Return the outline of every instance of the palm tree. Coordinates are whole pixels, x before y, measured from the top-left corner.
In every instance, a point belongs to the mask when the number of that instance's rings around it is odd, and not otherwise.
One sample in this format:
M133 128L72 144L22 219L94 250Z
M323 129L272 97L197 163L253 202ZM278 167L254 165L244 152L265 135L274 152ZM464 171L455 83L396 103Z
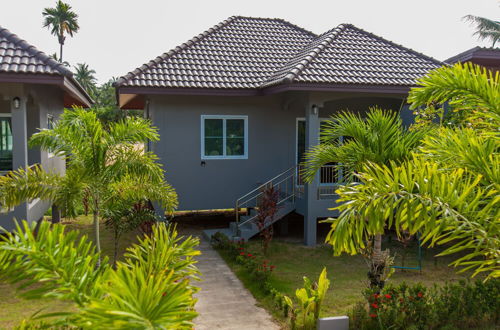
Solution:
M463 270L474 269L473 275L483 272L490 278L500 277L500 221L500 159L498 133L500 125L500 78L498 74L484 73L484 67L458 64L452 67L443 67L432 72L418 82L420 86L411 90L409 99L414 108L448 102L454 111L464 112L471 124L466 127L441 127L429 133L422 142L422 147L403 163L377 164L365 164L360 174L363 184L342 186L337 190L341 204L337 207L341 213L328 237L329 243L333 245L335 253L356 253L358 249L363 247L367 238L378 233L382 227L386 226L397 231L406 230L413 234L420 233L424 243L429 242L431 246L437 244L447 244L441 255L460 253L460 257L452 263L456 266L463 266Z
M47 27L51 32L51 34L57 36L60 47L60 54L59 61L62 62L63 60L63 46L66 38L66 34L69 34L72 38L74 33L78 32L79 28L78 21L78 15L70 9L73 8L68 4L58 0L55 8L45 8L42 14L44 18L43 27Z
M383 165L392 162L400 163L408 158L413 150L420 145L420 141L427 132L423 130L415 130L409 131L404 128L397 112L387 111L376 108L371 108L365 119L351 112L345 112L333 117L326 125L321 137L321 144L306 152L306 157L304 175L306 181L311 181L322 166L329 163L336 163L338 169L343 168L346 181L352 181L358 172L362 171L365 164L370 163ZM366 253L370 262L370 271L369 276L372 287L382 287L381 278L384 271L388 257L387 252L382 252L382 235L384 231L384 226L379 226L373 236L373 245L368 245Z
M64 111L56 126L50 130L42 130L31 137L29 146L37 146L67 159L67 170L64 176L45 171L40 167L23 170L13 171L7 176L0 177L0 203L8 208L35 198L52 201L71 210L84 197L88 202L93 215L96 246L100 252L99 221L103 208L109 198L116 198L116 189L126 181L129 189L143 187L142 182L148 182L147 187L133 192L138 200L148 200L157 201L168 211L173 211L177 204L177 194L164 180L164 172L154 153L142 151L137 145L148 140L157 141L159 137L157 131L147 120L140 118L126 118L120 122L110 123L106 129L94 111L87 111L81 108Z
M75 71L75 78L80 84L88 93L92 93L95 91L96 87L96 81L95 74L96 74L95 70L89 68L88 64L84 63L76 63L78 64L74 67Z
M479 40L487 40L492 42L492 47L495 47L496 42L500 39L500 21L491 20L486 18L481 17L472 15L467 15L463 18L475 25L476 31L473 35L477 35Z

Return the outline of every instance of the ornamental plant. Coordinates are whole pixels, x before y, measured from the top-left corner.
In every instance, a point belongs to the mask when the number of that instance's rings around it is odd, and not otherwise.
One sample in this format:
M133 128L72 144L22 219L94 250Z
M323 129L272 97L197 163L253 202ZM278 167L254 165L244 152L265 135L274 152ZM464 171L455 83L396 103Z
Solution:
M163 224L155 225L151 236L140 237L138 243L128 248L123 262L118 262L115 269L111 268L106 257L99 265L99 255L93 243L84 235L75 230L67 231L64 225L42 222L35 232L35 226L24 221L16 224L16 230L12 232L4 231L0 239L0 275L1 279L18 286L20 296L30 299L39 299L43 298L58 299L74 305L71 311L35 315L21 324L22 328L136 329L193 329L192 321L197 315L194 309L195 300L193 294L199 290L190 281L197 278L198 272L194 258L200 252L194 248L200 243L198 239L190 237L179 237L174 227Z
M498 127L500 127L500 75L474 65L458 65L451 67L443 67L432 72L418 82L419 86L411 90L409 98L413 108L426 107L448 103L453 110L465 116L464 126L434 128L422 140L418 149L411 151L405 160L384 163L370 162L363 165L358 175L363 183L341 186L337 189L340 216L333 221L332 230L326 239L334 248L335 255L344 252L355 254L365 247L367 241L384 230L395 230L400 237L403 231L413 235L419 233L423 244L427 243L430 247L440 245L445 247L441 255L456 255L452 265L463 271L472 270L471 276L485 273L487 280L500 277L500 177L500 144Z
M285 302L288 306L291 328L294 329L304 329L302 330L316 329L316 323L319 317L321 306L329 287L330 283L327 277L327 271L324 267L316 283L312 283L307 277L303 276L304 283L304 287L296 290L296 297L297 305L295 305L291 298L285 296Z
M99 225L100 217L113 205L109 202L121 194L135 196L137 200L150 200L158 203L168 212L173 211L177 205L177 195L174 190L164 179L164 170L157 161L158 157L154 153L145 151L137 147L141 143L160 140L158 132L147 119L129 117L105 126L98 118L95 110L87 111L82 108L76 108L71 110L66 109L53 129L44 129L32 135L29 142L30 147L39 147L65 159L67 166L65 175L45 170L40 166L13 171L7 176L0 177L0 204L6 207L13 207L24 202L39 198L55 204L66 213L70 213L85 200L93 216L93 221L96 249L100 252L100 238Z
M272 240L274 232L273 225L274 219L276 215L280 208L278 204L279 200L279 190L275 189L272 185L264 189L262 193L262 198L260 199L256 221L262 241L263 254L267 255L269 245Z
M500 280L492 280L485 282L479 280L473 283L469 281L460 281L456 283L448 283L441 287L436 286L428 288L420 284L410 285L403 283L397 286L387 286L379 293L371 289L364 291L365 303L356 305L350 314L351 325L355 329L439 329L493 328L500 322Z

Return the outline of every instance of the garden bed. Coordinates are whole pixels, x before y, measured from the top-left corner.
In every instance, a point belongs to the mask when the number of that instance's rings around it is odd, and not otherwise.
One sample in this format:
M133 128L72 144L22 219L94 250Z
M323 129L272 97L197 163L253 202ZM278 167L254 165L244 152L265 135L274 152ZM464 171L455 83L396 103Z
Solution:
M264 258L261 252L260 240L252 240L246 244L244 250L261 260L266 260L267 264L275 266L272 275L269 280L270 286L282 294L291 297L295 297L295 290L303 286L303 275L313 280L317 279L323 267L327 268L329 278L331 282L330 289L322 305L320 317L325 317L350 314L357 303L365 301L362 293L367 287L366 275L367 267L362 257L345 255L334 257L330 246L325 245L314 248L309 248L299 244L276 238L271 244L268 255ZM447 266L452 259L443 257L437 258L433 257L440 251L432 249L423 249L421 264L423 270L396 270L388 283L393 286L404 282L411 286L420 282L425 287L441 286L447 283L456 283L460 280L467 279L469 274L457 274L456 269ZM262 306L268 310L273 316L283 324L286 324L286 320L281 309L277 306L276 301L254 276L250 275L246 267L232 257L229 251L219 249L220 254L243 283L252 293ZM412 247L407 253L407 266L417 266L417 250ZM389 243L393 252L399 249L398 242ZM396 263L400 262L400 258L396 258Z

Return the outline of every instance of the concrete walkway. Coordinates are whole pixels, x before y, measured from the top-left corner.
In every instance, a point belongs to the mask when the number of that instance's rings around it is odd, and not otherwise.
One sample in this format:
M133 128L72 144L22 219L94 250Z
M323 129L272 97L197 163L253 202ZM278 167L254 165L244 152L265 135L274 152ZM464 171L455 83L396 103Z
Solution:
M279 329L280 327L272 321L272 317L262 308L256 306L256 301L226 264L216 251L212 249L208 241L204 238L200 236L201 240L199 248L202 254L198 258L197 266L202 274L200 283L193 283L202 289L196 295L198 301L195 307L199 315L194 321L196 330L229 329L245 330L256 329Z

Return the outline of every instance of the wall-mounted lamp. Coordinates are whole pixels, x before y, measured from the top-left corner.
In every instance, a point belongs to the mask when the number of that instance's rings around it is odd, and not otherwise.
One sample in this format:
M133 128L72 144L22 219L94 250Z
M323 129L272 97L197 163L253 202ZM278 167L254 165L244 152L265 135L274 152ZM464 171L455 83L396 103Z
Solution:
M15 109L19 109L21 104L21 101L19 97L14 97L13 100L13 105Z
M318 115L318 107L316 105L312 105L312 114L314 115Z
M201 161L201 164L199 164L203 167L207 166L206 165L206 162L205 161Z

